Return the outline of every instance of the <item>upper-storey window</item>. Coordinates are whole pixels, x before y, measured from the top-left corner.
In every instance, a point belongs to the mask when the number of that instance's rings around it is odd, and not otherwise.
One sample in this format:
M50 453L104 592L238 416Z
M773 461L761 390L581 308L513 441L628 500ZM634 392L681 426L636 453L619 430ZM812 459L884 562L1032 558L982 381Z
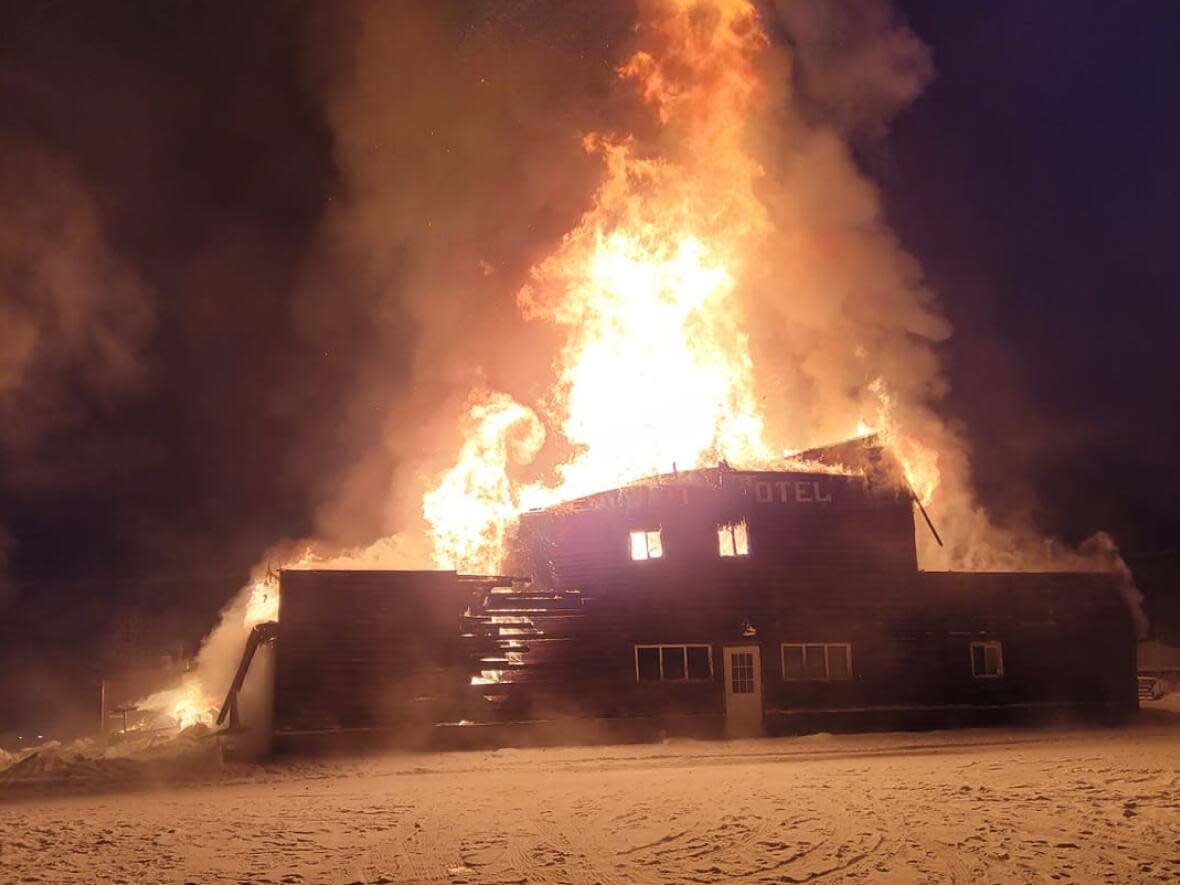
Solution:
M719 552L722 557L749 556L749 547L747 527L745 520L733 523L726 523L719 525L717 530L718 534Z
M1003 666L1002 643L998 641L973 641L971 647L972 673L977 678L1003 677Z
M660 559L663 555L661 534L660 529L654 530L636 530L630 532L631 560Z

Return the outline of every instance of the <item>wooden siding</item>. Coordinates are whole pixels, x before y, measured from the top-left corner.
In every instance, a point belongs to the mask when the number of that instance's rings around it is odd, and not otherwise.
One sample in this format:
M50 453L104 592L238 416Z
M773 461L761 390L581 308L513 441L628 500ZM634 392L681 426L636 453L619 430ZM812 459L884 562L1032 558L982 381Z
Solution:
M722 653L725 645L760 645L766 721L802 715L852 715L879 710L914 710L914 723L938 724L920 711L1073 708L1135 709L1134 626L1114 575L927 573L917 571L911 497L892 483L858 476L797 472L741 472L722 467L660 478L523 516L510 569L534 581L472 580L447 572L283 572L276 680L277 729L406 728L442 721L515 722L562 717L637 717L678 722L715 720L724 714ZM712 650L713 676L700 680L640 682L635 675L635 645L704 644ZM780 648L783 643L849 643L853 678L828 681L784 680ZM971 663L972 641L1001 641L1004 670L1002 678L976 678ZM749 529L749 556L721 557L716 526L740 521ZM630 531L659 529L664 556L643 562L630 559Z
M854 574L907 575L917 570L912 500L908 492L858 476L788 472L742 472L721 468L657 478L653 481L573 501L548 510L523 514L512 570L532 575L540 587L593 589L597 593L642 579L657 580L661 565L671 561L682 567L713 569L719 565L717 526L744 520L749 538L750 556L727 558L722 564L733 574L744 570L838 579ZM635 562L630 557L630 531L659 528L664 552L661 559Z
M757 644L762 648L763 699L768 712L856 710L896 707L920 708L1089 706L1120 712L1135 708L1134 635L1131 617L1113 576L1088 574L1007 574L913 573L908 576L802 576L727 560L707 569L686 567L664 559L625 583L549 595L562 609L549 612L539 593L521 595L519 610L511 593L496 600L496 611L524 619L511 624L512 635L503 637L486 612L473 613L471 630L489 649L508 641L516 644L511 657L500 657L501 682L472 689L480 699L466 714L476 720L545 718L556 715L607 716L722 715L721 653L724 645ZM707 644L713 652L714 677L706 681L638 682L633 647L638 644ZM783 642L851 644L852 679L826 681L784 681L780 649ZM971 641L999 640L1003 645L1004 677L976 678L971 667Z
M282 572L275 684L275 731L414 726L435 722L457 709L467 677L468 663L459 637L463 614L481 586L462 581L452 572L420 572L298 570Z

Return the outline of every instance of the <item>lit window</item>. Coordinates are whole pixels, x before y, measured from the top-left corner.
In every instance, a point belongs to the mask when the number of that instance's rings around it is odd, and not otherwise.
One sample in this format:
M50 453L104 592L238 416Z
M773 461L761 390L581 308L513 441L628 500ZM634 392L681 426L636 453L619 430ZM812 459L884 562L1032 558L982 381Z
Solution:
M1003 666L1002 645L1001 641L977 641L971 643L971 656L973 676L977 678L992 678L1004 676Z
M635 649L636 675L638 681L678 681L711 679L713 674L711 652L710 646L704 645L636 645Z
M847 643L783 643L782 648L782 671L784 680L795 681L828 681L847 680L852 678L851 645Z
M637 560L657 559L662 557L662 543L660 530L639 530L630 532L631 558Z
M749 552L748 534L745 520L734 523L722 524L718 526L718 539L720 556L724 557L747 556Z

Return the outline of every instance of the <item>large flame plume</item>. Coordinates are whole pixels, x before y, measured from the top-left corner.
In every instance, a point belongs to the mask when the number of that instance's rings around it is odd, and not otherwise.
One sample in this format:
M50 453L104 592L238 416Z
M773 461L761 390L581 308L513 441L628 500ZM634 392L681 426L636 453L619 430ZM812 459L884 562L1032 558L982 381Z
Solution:
M727 461L745 467L768 466L783 456L785 445L769 442L737 281L773 227L755 189L763 171L747 150L749 121L766 98L755 63L768 44L755 5L745 0L646 3L639 28L643 45L617 72L649 107L657 134L645 139L596 132L585 137L585 148L601 157L605 173L589 208L553 254L535 266L517 301L525 318L553 324L564 334L550 395L534 410L499 392L477 392L467 416L467 438L457 462L426 495L425 508L437 566L494 573L501 565L505 535L520 510L623 484L654 473ZM890 398L882 381L873 391L879 406L873 419L904 462L921 497L928 500L938 480L934 454L897 431ZM572 454L544 481L513 482L512 467L530 462L543 443L544 427L556 432ZM522 436L527 444L509 445L511 435Z
M743 150L743 120L761 93L752 62L766 41L753 6L744 0L710 3L672 3L650 6L641 27L660 51L639 50L618 70L619 78L636 88L670 138L664 151L627 137L591 133L583 144L601 157L606 171L589 209L552 255L536 266L517 299L525 318L554 323L564 334L550 399L541 405L549 430L557 430L573 452L548 481L524 485L512 482L504 443L465 444L457 463L425 497L436 564L471 571L494 571L499 567L506 528L523 508L614 486L678 465L687 469L724 458L741 463L769 460L740 307L733 295L744 252L768 225L752 187L760 169ZM468 440L500 436L525 426L533 443L543 422L533 410L496 393L476 398L467 419L476 425ZM532 444L518 461L530 459L538 447ZM486 458L489 447L501 457Z

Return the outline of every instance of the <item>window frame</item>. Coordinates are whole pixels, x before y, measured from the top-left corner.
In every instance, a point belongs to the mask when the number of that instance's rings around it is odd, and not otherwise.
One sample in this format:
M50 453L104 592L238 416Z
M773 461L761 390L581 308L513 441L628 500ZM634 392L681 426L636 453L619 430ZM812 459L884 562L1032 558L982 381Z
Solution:
M1005 675L1003 648L1003 640L972 640L969 645L969 658L973 679L1002 679ZM976 672L975 661L975 648L983 649L985 672L987 660L987 650L993 648L996 652L996 660L997 668L995 673L981 672Z
M633 652L635 675L637 683L664 682L680 683L685 682L691 682L700 683L712 681L715 676L715 671L712 645L705 643L634 643ZM664 649L679 649L683 650L684 678L664 678ZM705 677L689 677L688 656L689 648L702 648L706 650L709 666L709 675ZM659 679L642 679L640 675L639 658L639 651L650 649L656 650L659 663Z
M780 663L782 680L786 682L808 682L813 683L846 682L852 681L856 679L853 657L853 646L851 642L785 641L780 643ZM807 648L821 646L824 650L825 675L821 677L806 676ZM787 648L798 648L802 650L803 658L804 676L788 676L785 657ZM830 648L841 648L845 650L847 666L846 675L833 677L830 665Z
M725 687L726 693L735 695L756 694L758 689L757 680L757 669L754 663L755 653L751 651L742 651L735 649L730 652L730 664L732 668L729 680Z
M716 527L718 540L718 554L720 559L733 559L748 558L750 554L749 527L745 518L738 520L718 523ZM745 544L745 551L739 551L736 531L739 526L743 529ZM734 552L726 553L722 545L722 535L728 531L729 545Z
M628 554L631 562L645 562L655 560L660 560L664 558L664 547L662 535L662 527L658 526L654 528L646 528L630 529L628 536ZM638 535L643 535L645 548L645 555L639 558L635 557L635 542ZM659 547L659 554L654 556L651 553L652 547L650 535L656 535Z

